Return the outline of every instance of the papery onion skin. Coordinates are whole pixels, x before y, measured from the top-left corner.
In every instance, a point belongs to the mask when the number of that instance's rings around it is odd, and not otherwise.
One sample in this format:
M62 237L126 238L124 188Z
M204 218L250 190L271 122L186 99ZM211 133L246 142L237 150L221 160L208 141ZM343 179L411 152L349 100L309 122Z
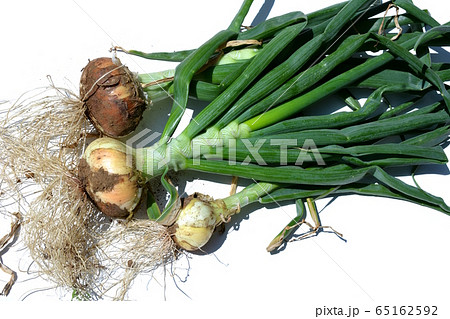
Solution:
M127 67L119 62L116 65L111 58L102 57L90 61L83 70L80 81L80 96L86 107L86 114L97 130L104 135L111 137L122 137L127 135L134 131L138 125L146 108L146 104L145 97L140 84L136 78Z

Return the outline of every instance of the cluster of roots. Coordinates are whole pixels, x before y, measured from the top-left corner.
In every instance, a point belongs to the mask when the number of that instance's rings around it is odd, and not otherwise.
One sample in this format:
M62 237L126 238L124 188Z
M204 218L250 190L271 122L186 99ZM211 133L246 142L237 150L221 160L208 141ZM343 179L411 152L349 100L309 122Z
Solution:
M77 95L67 90L52 86L29 92L11 105L1 106L0 143L0 212L4 214L17 211L24 217L20 237L26 246L33 261L38 267L40 275L62 287L69 293L75 292L78 297L124 299L135 277L141 273L151 271L161 265L173 262L176 248L165 227L148 220L134 220L127 222L117 222L103 215L89 200L76 176L79 161L88 140L96 131L86 119L84 105Z

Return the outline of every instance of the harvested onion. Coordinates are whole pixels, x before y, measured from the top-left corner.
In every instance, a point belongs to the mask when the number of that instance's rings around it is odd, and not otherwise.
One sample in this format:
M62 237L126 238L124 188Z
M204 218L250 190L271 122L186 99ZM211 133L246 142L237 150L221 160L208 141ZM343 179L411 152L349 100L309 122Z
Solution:
M213 200L207 196L197 193L190 196L184 201L184 206L181 210L177 219L173 227L173 238L176 244L182 248L189 251L197 250L206 244L211 237L217 224L221 222L220 215L226 210L220 200Z
M128 217L136 208L142 197L143 189L140 175L131 165L127 165L127 156L131 156L127 152L124 144L111 138L103 138L93 141L87 148L79 165L79 178L84 188L92 200L103 213L111 217L117 217L121 218Z
M119 63L115 64L111 58L98 58L89 62L83 71L80 81L80 94L82 99L86 106L86 113L89 118L98 131L105 135L112 137L122 137L134 131L139 123L146 108L145 98L142 90L140 84L126 66Z

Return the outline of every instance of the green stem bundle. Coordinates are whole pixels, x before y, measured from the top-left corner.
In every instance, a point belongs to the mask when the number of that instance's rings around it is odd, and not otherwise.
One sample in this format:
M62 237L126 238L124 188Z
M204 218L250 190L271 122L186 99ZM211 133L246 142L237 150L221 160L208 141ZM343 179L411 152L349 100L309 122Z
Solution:
M174 103L160 141L148 148L129 150L141 175L147 180L162 175L162 184L169 190L174 206L179 200L175 188L164 180L168 170L189 170L234 176L253 181L252 185L240 192L210 204L206 210L219 210L222 220L238 208L255 201L266 203L276 200L303 200L307 198L353 193L395 198L409 201L450 214L450 209L442 199L404 182L388 172L387 168L398 166L413 167L424 164L446 164L447 158L443 149L450 133L450 98L445 82L450 79L449 66L432 63L427 46L434 42L448 45L447 28L436 28L440 25L426 13L416 7L408 0L393 1L407 11L404 15L379 19L372 17L389 8L387 4L374 6L372 0L353 0L332 6L308 15L294 12L273 18L247 31L240 32L240 27L252 1L246 0L228 29L220 32L197 49L175 53L171 56L163 53L147 54L137 51L127 52L147 58L180 60L170 84L173 89ZM243 60L223 65L209 63L224 52L222 44L230 39L261 41L256 54ZM188 103L188 97L197 95L212 101L195 116L178 136L173 136ZM310 115L303 114L306 109L334 95L344 99L352 110ZM399 105L386 107L387 95L405 90L416 95ZM169 225L173 216L171 208L162 212L150 212L150 218ZM435 103L419 106L425 93L438 90L442 98ZM398 28L399 24L411 27L409 32L394 36L377 34L391 27ZM353 96L353 88L371 90L363 104ZM434 27L430 36L423 36L424 23ZM205 228L209 230L219 222L216 215ZM299 222L303 215L299 213L289 227ZM371 51L382 51L374 56Z

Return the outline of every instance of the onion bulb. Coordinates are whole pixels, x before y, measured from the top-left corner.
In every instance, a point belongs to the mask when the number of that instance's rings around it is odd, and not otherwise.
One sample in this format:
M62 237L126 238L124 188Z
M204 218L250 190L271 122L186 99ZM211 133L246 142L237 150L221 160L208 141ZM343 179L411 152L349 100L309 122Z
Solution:
M143 193L142 180L139 173L131 165L127 165L127 156L132 156L131 154L127 154L126 147L123 143L114 139L103 137L95 140L87 147L79 164L79 169L78 176L86 192L99 209L108 216L118 218L130 217L140 202Z
M115 137L122 137L134 131L139 123L146 108L146 104L144 94L139 83L126 66L121 64L119 59L116 65L111 58L98 58L89 62L83 70L80 81L80 92L81 98L86 106L86 114L97 130L106 136Z
M184 200L183 206L175 223L172 227L173 231L173 238L176 244L182 248L189 251L198 250L208 242L212 235L216 226L222 221L221 217L227 210L222 200L213 200L208 196L196 193Z

